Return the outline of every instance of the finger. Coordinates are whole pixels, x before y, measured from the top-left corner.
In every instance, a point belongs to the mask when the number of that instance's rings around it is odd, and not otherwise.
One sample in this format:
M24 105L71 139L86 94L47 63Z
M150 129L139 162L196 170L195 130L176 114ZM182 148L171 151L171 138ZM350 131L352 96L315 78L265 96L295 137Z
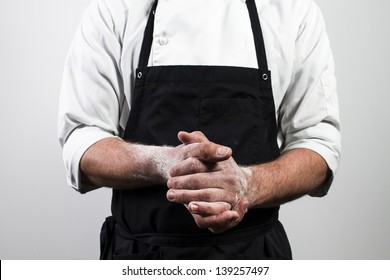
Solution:
M230 211L225 211L217 215L208 216L204 216L195 214L193 215L195 223L201 228L212 228L219 232L225 228L229 226L233 226L236 222L239 217L237 212L236 211L228 210Z
M241 220L248 211L249 202L247 198L246 197L242 197L233 208L233 210L237 211L238 214L239 212L240 220Z
M218 172L212 172L210 173L200 173L175 177L172 177L168 180L167 185L170 191L168 199L173 202L184 203L188 203L192 201L199 201L212 202L221 201L226 202L232 205L236 205L239 199L239 197L237 193L233 191L228 191L223 187L226 185L225 178Z
M230 222L217 224L209 227L209 230L214 233L220 233L232 228L236 226L241 222L244 217L244 215L248 212L248 208L249 202L247 198L242 198L242 199L238 201L236 205L233 207L232 211L236 211L237 215L238 215L236 219L230 221Z
M204 160L213 162L222 160L227 159L233 154L230 148L214 143L208 140L206 136L200 131L195 131L190 133L181 131L177 134L179 139L183 144L188 145L194 143L203 143L200 146L200 151L196 150L194 154L187 154L190 156L198 157Z
M184 160L173 166L172 167L170 171L170 176L173 177L181 176L186 175L198 173L203 173L210 172L214 171L215 163L210 163L203 161L202 161L197 158L191 157Z
M227 192L222 188L225 183L224 179L219 172L210 172L208 173L199 173L172 177L167 181L167 185L169 189L182 190L197 190L214 189L218 189L222 191Z
M198 173L179 176L175 176L168 179L167 184L168 188L171 189L184 190L182 189L191 190L214 189L219 189L225 191L223 192L228 192L228 190L233 188L236 181L235 176L226 175L221 172L206 172L202 173ZM237 198L236 203L239 202Z
M197 214L203 216L208 216L221 214L223 212L231 210L231 205L225 202L216 202L212 203L204 202L191 202L187 207L191 214Z
M185 190L171 189L167 192L166 196L169 201L178 203L187 204L191 203L193 201L216 202L219 201L222 201L217 198L221 195L216 194L216 189L207 189L207 191L201 190Z
M238 202L232 210L237 212L238 217L235 219L230 221L225 224L221 223L223 224L216 225L209 227L209 230L213 232L214 233L220 233L225 231L236 226L241 222L248 210L249 200L248 202L247 198L242 198L242 199L238 201Z
M213 202L225 202L231 205L235 205L237 202L237 198L229 193L221 189L211 188L213 189L209 189L197 190L187 190L171 189L167 192L166 196L169 201L172 202L184 204L188 204L194 201Z
M199 143L193 143L187 144L184 148L184 158L194 157L207 162L218 162L223 161L229 159L232 155L232 150L228 147L221 145L208 141L204 141Z
M208 141L208 140L204 134L202 132L198 131L191 132L191 133L183 131L180 131L178 134L178 139L184 144L198 143L206 141Z
M167 181L167 185L169 189L184 190L182 189L191 190L198 190L211 188L221 188L215 183L220 182L219 177L217 173L197 173L193 174L172 177Z

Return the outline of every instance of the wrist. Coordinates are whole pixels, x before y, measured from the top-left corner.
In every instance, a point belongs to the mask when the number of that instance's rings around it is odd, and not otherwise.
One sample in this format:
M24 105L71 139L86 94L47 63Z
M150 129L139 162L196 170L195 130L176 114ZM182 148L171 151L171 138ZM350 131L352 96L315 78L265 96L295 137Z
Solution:
M165 146L160 146L136 145L132 144L132 149L135 158L138 162L140 167L143 167L139 172L139 176L143 177L143 176L147 177L150 183L157 184L162 184L166 183L169 178L169 173L170 165L169 160L172 148Z
M249 201L248 208L252 208L255 204L256 199L255 194L257 193L253 191L253 183L252 185L253 179L253 171L251 167L241 167L242 172L244 177L242 185L243 185L241 196L242 197L244 197Z
M162 182L165 183L169 180L170 176L170 170L175 161L176 156L173 147L166 146L162 146L160 147L155 147L156 149L153 155L153 160L156 171Z

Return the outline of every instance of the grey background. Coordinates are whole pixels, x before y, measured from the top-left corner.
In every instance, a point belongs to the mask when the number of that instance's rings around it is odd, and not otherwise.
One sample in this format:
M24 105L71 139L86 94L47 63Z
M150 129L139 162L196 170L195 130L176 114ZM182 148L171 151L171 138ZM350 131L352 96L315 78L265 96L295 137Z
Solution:
M98 236L103 219L109 214L110 190L101 190L85 195L80 195L66 185L60 147L56 138L58 98L64 60L80 18L90 0L0 0L0 125L1 129L0 146L0 259L97 259L99 252ZM342 164L328 196L321 199L307 197L283 206L280 217L289 235L295 259L390 259L390 193L388 164L390 127L387 108L390 101L388 82L390 78L390 37L388 12L390 8L390 2L386 0L317 0L325 17L336 61L342 122L343 148Z

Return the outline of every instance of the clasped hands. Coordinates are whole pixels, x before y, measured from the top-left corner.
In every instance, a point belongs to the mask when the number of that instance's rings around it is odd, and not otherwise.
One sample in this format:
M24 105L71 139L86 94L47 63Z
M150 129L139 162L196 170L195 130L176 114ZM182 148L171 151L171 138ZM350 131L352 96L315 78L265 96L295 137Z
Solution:
M227 230L235 226L241 221L248 209L249 204L248 195L248 189L251 173L249 168L238 166L232 157L232 150L227 147L216 144L208 140L204 134L200 132L179 132L178 137L183 144L173 149L173 156L176 159L170 170L170 177L167 183L169 189L167 193L167 199L172 202L184 204L190 212L199 228L206 228L215 233L219 233Z

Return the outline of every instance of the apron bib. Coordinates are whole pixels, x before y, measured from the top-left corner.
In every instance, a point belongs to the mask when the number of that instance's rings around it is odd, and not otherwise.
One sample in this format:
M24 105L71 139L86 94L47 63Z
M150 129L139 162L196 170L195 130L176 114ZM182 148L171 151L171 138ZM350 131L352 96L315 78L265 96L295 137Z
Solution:
M176 146L181 144L177 138L177 133L182 130L190 132L198 130L203 132L209 140L232 148L235 161L241 165L257 164L273 160L279 156L279 149L277 143L277 130L270 72L268 68L261 28L254 0L246 0L254 37L259 69L223 66L167 66L147 67L153 39L154 15L157 5L157 0L153 5L145 31L136 78L131 110L124 135L125 140L150 145L163 145ZM104 224L102 232L102 258L127 259L185 259L284 258L291 258L291 253L287 238L282 226L278 221L278 207L263 209L250 209L239 225L221 234L214 234L206 229L200 229L195 223L190 213L183 205L169 202L166 198L167 185L160 185L142 189L125 191L113 190L112 207L113 216Z

